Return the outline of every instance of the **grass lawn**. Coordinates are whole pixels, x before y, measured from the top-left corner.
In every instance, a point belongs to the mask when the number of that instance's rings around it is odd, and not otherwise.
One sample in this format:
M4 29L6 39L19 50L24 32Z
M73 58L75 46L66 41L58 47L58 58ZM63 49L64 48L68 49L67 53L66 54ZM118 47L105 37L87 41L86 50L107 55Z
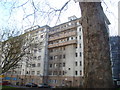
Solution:
M17 87L6 86L2 86L2 89L14 88L15 88Z

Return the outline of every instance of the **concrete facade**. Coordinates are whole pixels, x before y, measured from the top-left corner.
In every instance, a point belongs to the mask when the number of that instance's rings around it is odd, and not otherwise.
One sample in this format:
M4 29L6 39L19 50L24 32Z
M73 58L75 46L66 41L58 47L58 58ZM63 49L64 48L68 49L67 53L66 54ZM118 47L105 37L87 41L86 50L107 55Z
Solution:
M69 17L69 22L56 26L52 28L51 29L49 33L48 48L49 57L48 62L49 60L48 78L48 82L50 85L57 86L78 86L78 87L83 84L82 80L83 82L82 78L84 74L83 68L84 62L83 57L83 41L82 26L80 24L80 19L77 19L72 17L70 17L74 19L70 19Z

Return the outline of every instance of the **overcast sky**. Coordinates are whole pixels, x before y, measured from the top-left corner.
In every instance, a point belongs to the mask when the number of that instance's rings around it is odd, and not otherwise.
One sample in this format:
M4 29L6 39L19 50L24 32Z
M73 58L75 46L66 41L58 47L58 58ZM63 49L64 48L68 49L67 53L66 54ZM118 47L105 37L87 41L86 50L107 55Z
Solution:
M6 0L2 0L1 0L0 7L0 27L2 28L6 27L10 27L24 29L31 27L31 25L41 25L39 26L47 25L45 24L52 26L56 25L56 21L57 23L57 24L63 23L68 21L68 17L75 15L76 16L79 18L81 17L80 9L79 5L72 0L71 1L64 10L65 11L62 11L60 18L61 19L57 22L58 18L57 17L59 13L60 12L50 14L50 16L47 15L42 13L41 11L48 11L50 7L53 8L59 9L60 8L64 5L64 3L68 1L69 0L37 0L33 0L36 2L35 5L39 10L35 15L36 18L34 20L34 15L29 15L33 13L33 9L29 3L24 6L25 7L19 8L18 5L19 6L26 2L28 0L7 0L9 2L5 3ZM107 16L111 23L110 27L109 25L110 31L110 35L117 35L118 31L118 1L120 0L104 0L107 2L103 3L102 4L103 8ZM18 7L18 8L12 9L11 10L11 6L12 8L17 7ZM33 20L35 23L33 24ZM16 1L16 3L13 2ZM24 17L24 21L23 19Z

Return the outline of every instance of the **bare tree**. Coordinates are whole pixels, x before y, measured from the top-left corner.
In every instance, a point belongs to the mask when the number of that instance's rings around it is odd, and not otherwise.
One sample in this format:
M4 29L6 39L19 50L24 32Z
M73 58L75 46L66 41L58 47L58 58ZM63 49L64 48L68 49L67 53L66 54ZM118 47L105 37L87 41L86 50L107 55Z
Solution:
M17 64L20 60L23 55L24 55L24 51L22 49L23 42L23 38L20 36L16 36L18 37L10 37L8 40L1 42L0 49L1 47L1 52L0 50L1 56L0 66L2 70L2 72L0 74L2 74L6 72L12 68L18 67L16 66L19 64Z
M0 48L0 56L1 54L0 59L0 67L2 71L1 73L0 71L0 74L3 74L8 71L12 69L15 69L20 66L19 62L23 57L24 55L29 54L28 50L30 46L28 45L32 40L33 39L28 39L31 37L27 35L29 34L27 33L21 35L15 36L15 32L14 34L15 31L11 30L12 32L11 34L10 32L6 33L4 32L1 37Z

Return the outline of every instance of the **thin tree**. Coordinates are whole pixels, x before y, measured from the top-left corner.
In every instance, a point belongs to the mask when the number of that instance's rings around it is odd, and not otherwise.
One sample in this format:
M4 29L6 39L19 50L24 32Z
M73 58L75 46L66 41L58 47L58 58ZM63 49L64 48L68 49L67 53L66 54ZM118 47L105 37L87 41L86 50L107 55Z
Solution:
M21 59L22 61L23 56L27 54L28 54L30 53L26 50L29 48L28 43L32 41L31 39L31 41L29 40L28 42L27 37L27 33L17 36L15 36L14 38L13 32L11 35L13 35L13 36L9 37L7 38L9 39L0 42L0 66L1 70L0 74L3 74L7 72L12 69L12 70L17 68L17 66L18 68L20 64L19 63ZM4 33L3 37L5 35Z

